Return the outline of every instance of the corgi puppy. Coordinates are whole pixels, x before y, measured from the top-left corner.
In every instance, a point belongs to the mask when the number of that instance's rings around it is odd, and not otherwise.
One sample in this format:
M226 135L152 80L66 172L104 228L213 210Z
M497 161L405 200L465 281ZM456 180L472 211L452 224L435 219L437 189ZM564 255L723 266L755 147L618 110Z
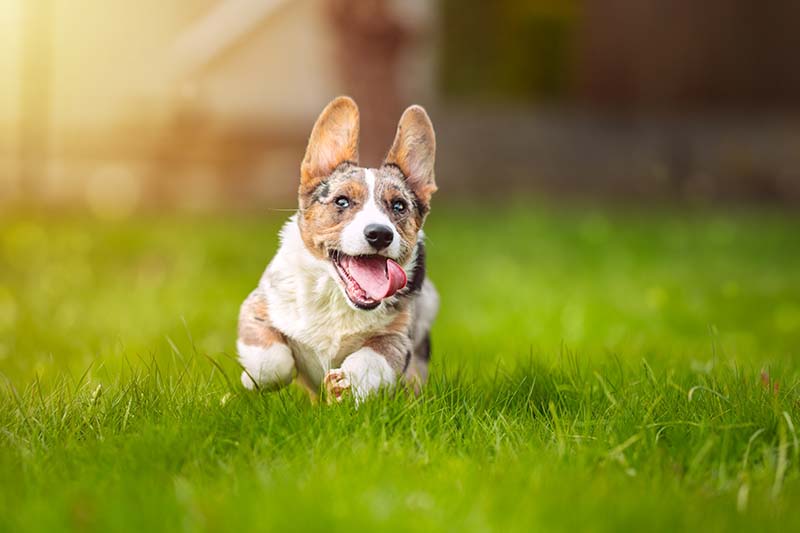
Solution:
M340 96L325 107L314 125L301 166L298 210L280 231L280 247L261 278L260 283L242 305L239 318L237 348L243 371L241 378L244 387L274 390L290 383L295 375L316 399L316 391L323 391L330 402L351 394L358 403L382 388L391 388L401 379L409 380L417 392L427 378L430 349L430 329L438 308L438 295L426 276L423 225L430 208L431 195L437 190L434 177L435 137L431 122L423 107L411 106L402 114L393 144L379 169L358 166L359 112L354 100Z

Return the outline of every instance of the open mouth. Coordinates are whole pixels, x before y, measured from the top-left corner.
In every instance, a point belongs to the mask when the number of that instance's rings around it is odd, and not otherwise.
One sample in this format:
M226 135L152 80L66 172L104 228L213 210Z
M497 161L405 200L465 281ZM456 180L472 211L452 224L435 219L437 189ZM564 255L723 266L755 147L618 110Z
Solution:
M405 286L407 282L407 277L405 272L399 264L393 260L381 255L350 256L335 252L330 252L330 258L344 285L347 296L356 307L367 310L376 308L382 300L394 294Z

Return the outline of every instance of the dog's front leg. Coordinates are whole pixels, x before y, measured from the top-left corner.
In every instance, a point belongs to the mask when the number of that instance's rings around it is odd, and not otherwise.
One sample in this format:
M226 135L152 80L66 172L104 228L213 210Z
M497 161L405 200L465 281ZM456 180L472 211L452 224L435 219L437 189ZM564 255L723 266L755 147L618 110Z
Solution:
M237 348L240 363L244 369L241 376L242 383L247 389L259 388L274 390L286 385L292 381L295 370L294 358L283 334L271 326L267 309L266 301L260 290L256 289L245 301L241 308L239 320Z
M410 353L411 343L407 336L398 334L390 334L372 338L366 342L363 347L345 358L340 368L330 370L324 380L325 388L329 399L342 400L344 394L349 390L358 404L371 394L382 388L392 389L400 375L401 376L408 357Z

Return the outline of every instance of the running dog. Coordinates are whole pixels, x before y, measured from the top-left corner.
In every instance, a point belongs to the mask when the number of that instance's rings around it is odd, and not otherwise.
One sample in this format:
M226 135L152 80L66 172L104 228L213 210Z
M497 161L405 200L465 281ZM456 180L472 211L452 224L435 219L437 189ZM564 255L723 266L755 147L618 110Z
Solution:
M354 100L339 96L322 111L313 128L300 171L299 208L280 231L280 247L261 278L257 288L244 300L239 317L237 349L244 370L240 379L246 388L274 390L289 384L296 375L316 399L318 390L326 394L328 400L340 401L350 393L358 403L382 388L390 389L403 379L416 390L427 380L430 351L430 330L440 302L433 284L426 277L423 225L430 208L431 195L437 190L434 177L435 135L430 119L422 107L412 105L402 114L393 143L379 169L358 166L359 112Z

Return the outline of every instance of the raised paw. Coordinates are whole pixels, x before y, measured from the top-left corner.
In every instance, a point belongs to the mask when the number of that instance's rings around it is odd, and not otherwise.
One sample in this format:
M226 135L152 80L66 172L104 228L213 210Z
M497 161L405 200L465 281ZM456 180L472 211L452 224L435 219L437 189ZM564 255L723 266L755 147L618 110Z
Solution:
M345 391L349 391L351 386L350 381L345 372L341 369L331 369L326 375L323 382L325 387L327 400L330 404L334 400L338 402L342 401Z

